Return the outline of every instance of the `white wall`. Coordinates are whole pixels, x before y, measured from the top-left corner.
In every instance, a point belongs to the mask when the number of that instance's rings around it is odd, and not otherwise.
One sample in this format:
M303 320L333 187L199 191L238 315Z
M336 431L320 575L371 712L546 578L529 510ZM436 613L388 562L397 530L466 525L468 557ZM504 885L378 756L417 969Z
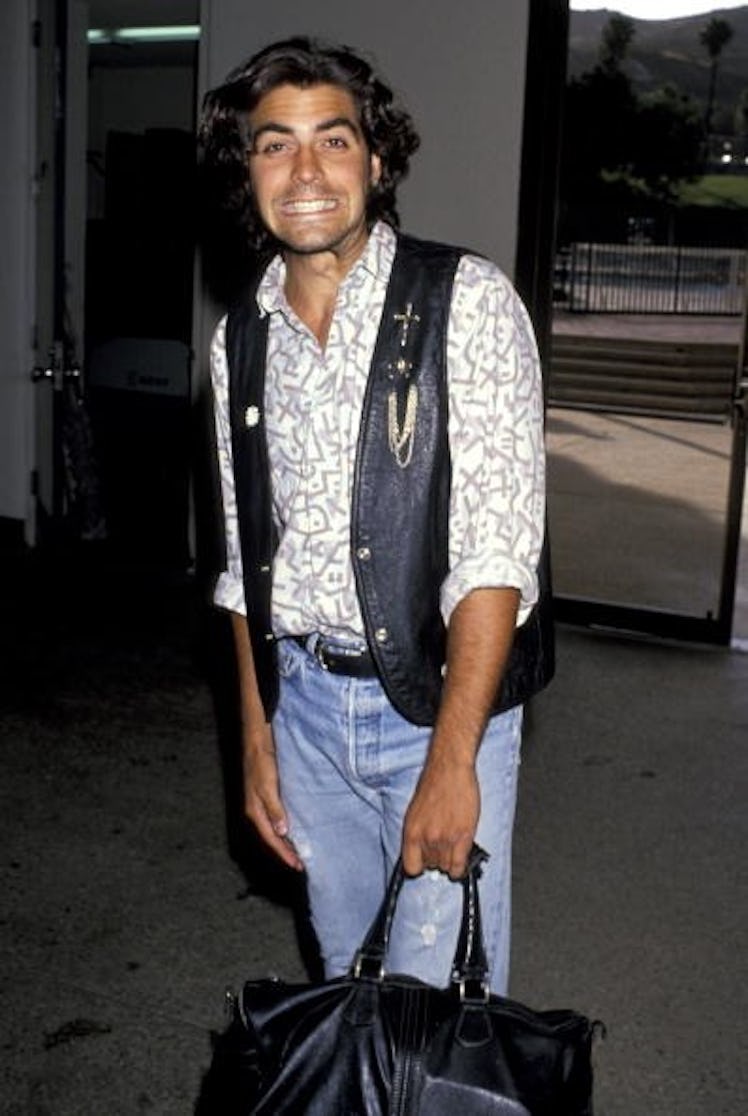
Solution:
M3 263L0 269L0 516L21 520L26 517L32 462L30 418L31 389L30 374L33 363L31 344L31 247L32 129L33 93L30 33L32 6L30 0L5 0L0 7L0 103L3 113L3 157L0 163L0 243L3 247Z
M406 231L475 248L494 258L509 274L513 273L516 239L528 0L425 0L381 0L375 4L355 4L348 0L310 0L302 5L292 0L275 0L270 4L251 4L244 0L202 0L203 47L202 89L221 82L227 71L269 41L300 32L350 44L374 57L389 83L400 92L413 115L423 143L415 157L411 176L401 191L401 221Z

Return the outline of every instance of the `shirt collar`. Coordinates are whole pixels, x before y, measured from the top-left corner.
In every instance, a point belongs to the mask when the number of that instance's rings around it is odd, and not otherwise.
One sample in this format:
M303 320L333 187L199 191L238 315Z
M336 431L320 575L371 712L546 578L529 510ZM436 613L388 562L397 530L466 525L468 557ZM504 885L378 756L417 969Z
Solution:
M344 280L343 285L347 284L359 269L367 270L374 278L386 283L389 279L396 248L396 233L386 222L379 221L373 226L364 251ZM288 306L284 291L286 267L282 257L279 253L272 259L263 276L257 290L257 301L261 316L279 311L286 311Z

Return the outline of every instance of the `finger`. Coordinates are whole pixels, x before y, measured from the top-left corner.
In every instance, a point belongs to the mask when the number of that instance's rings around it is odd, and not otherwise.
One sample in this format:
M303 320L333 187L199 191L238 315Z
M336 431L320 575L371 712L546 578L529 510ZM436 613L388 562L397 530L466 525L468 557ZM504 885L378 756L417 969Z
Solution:
M279 804L276 808L274 817L259 797L254 797L248 806L247 815L262 839L275 854L287 865L297 871L304 871L304 865L288 835L288 830L286 818Z
M423 855L424 865L427 870L435 870L443 872L447 872L451 864L451 849L447 842L442 841L438 842L433 842L425 846Z
M272 852L286 865L296 871L303 872L305 867L290 838L276 835L271 827L263 827L255 823L260 835Z
M405 874L413 877L421 875L426 866L424 859L420 841L406 839L403 843L402 854L402 863Z
M472 838L466 837L455 841L451 850L450 864L446 870L452 880L458 880L464 878L467 872L469 856L472 845Z

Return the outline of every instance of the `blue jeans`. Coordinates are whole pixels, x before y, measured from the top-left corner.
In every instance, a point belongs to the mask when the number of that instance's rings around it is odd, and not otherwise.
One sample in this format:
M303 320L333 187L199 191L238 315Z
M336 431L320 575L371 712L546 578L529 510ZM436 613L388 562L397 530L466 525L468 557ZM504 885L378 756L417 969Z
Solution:
M290 836L306 868L311 916L328 978L345 973L380 904L387 880L400 853L403 821L428 750L432 730L410 724L393 709L378 679L358 679L326 672L312 655L287 638L279 643L280 699L273 723L282 798L289 817ZM511 849L523 711L518 707L490 720L478 754L477 768L481 794L481 811L476 840L490 855L479 884L492 991L507 994L510 929ZM462 909L462 888L440 872L431 871L405 882L397 906L386 967L389 972L406 973L441 987L448 984Z

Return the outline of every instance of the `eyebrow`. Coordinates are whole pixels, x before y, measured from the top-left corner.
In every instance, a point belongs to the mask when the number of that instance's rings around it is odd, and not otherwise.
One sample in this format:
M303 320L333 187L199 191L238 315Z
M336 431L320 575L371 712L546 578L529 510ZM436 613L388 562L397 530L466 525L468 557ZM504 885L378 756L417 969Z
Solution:
M315 126L314 131L317 134L340 127L347 127L356 137L361 137L361 130L349 117L340 115L321 122ZM276 122L268 121L260 126L251 136L253 144L265 133L273 133L285 135L294 135L294 130L291 126Z

